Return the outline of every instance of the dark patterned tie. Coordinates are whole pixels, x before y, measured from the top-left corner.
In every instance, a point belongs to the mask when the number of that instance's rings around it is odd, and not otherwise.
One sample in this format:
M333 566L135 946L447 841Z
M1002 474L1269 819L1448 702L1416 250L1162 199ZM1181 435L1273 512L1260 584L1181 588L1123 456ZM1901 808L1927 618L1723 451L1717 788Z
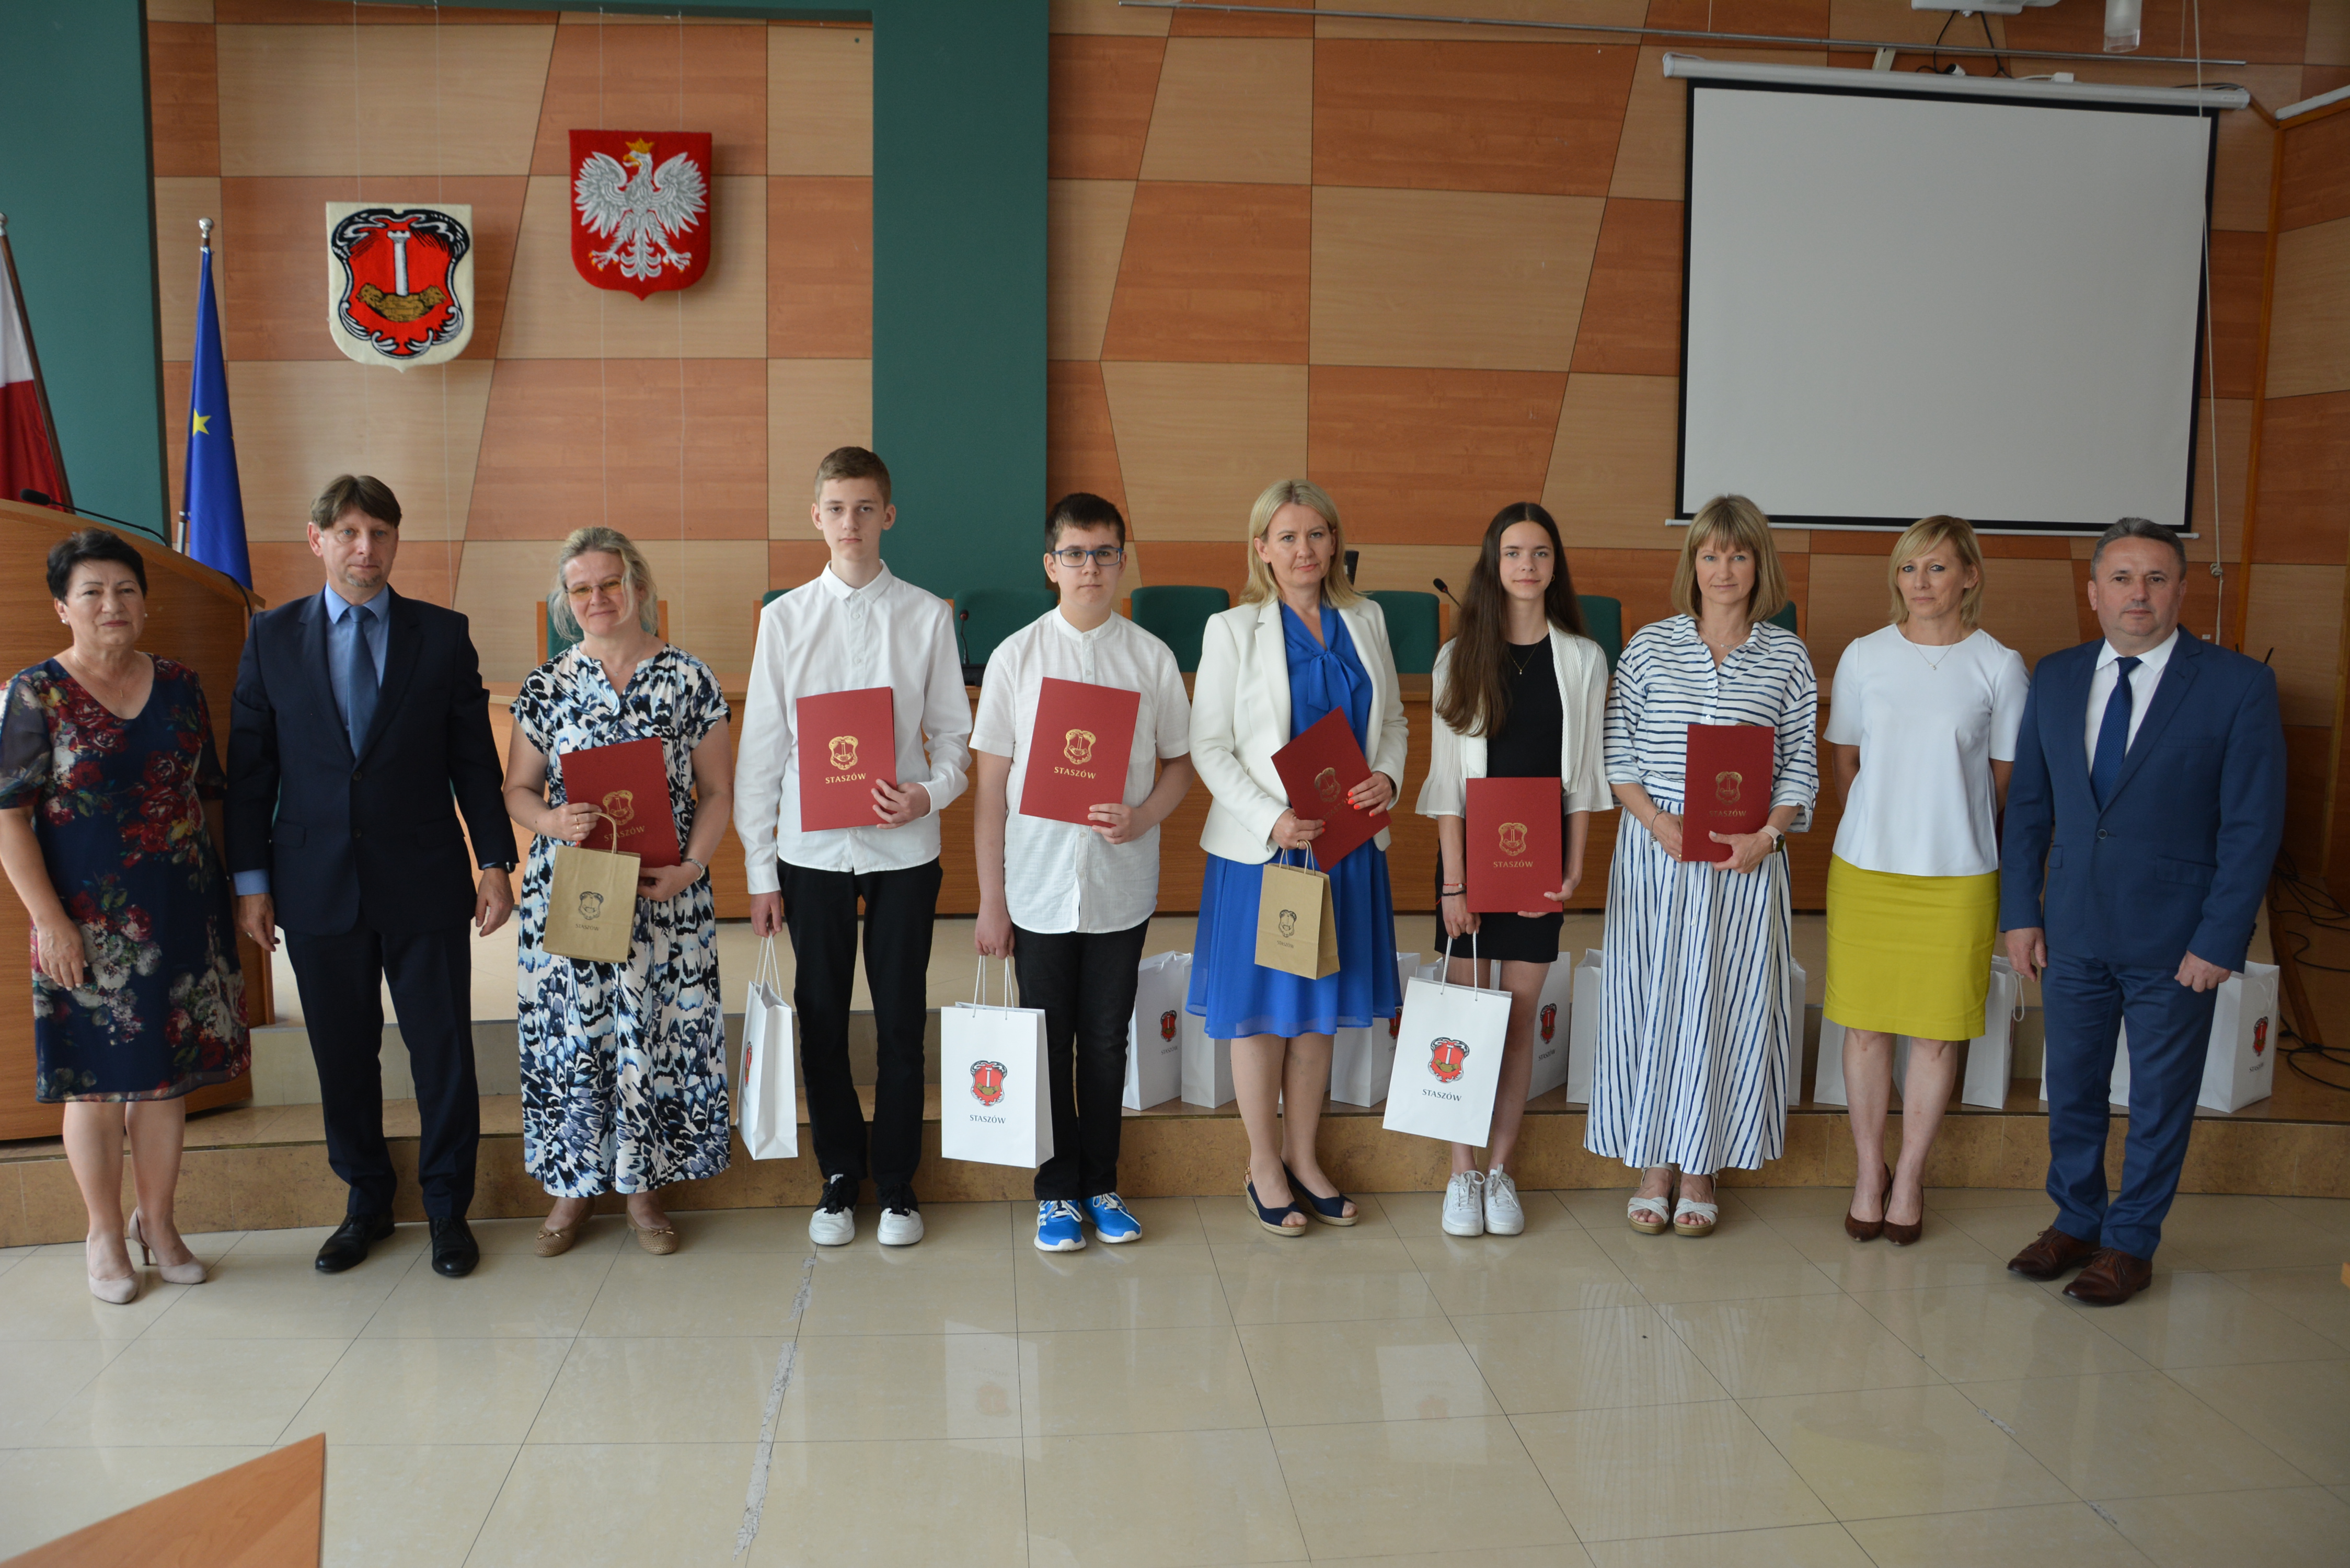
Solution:
M375 716L380 691L376 668L368 639L368 629L375 612L370 605L354 605L347 618L348 639L345 649L345 685L351 750L355 758L361 753Z
M2117 680L2104 713L2092 758L2091 779L2094 794L2101 809L2108 803L2121 773L2127 747L2133 704L2131 676L2143 660L2135 657L2121 657L2116 663Z

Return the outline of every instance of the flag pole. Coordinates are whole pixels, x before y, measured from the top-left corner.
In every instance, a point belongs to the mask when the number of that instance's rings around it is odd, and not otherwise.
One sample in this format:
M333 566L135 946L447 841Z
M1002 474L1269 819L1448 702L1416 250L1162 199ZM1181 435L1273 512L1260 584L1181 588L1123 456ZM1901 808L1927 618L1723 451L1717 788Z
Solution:
M55 499L57 504L70 510L72 504L63 454L57 440L56 424L47 398L30 323L30 317L8 238L5 213L0 212L0 267L5 267L11 296L16 300L19 320L25 337L26 351L32 369L35 396L57 480L58 493Z
M189 498L183 494L182 507L175 514L175 549L184 556L187 552L189 538L190 517L185 504ZM200 258L208 257L211 250L211 235L215 221L207 215L197 219L200 232ZM192 400L194 393L192 387ZM192 441L192 431L189 437Z

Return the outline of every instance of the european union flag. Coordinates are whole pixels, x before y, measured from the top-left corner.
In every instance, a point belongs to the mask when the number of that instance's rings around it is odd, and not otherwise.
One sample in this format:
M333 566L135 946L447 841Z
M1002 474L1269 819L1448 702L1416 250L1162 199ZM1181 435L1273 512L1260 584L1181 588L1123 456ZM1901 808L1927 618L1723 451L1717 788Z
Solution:
M251 587L251 576L240 485L230 418L222 343L215 306L210 246L202 248L183 495L187 523L185 554Z

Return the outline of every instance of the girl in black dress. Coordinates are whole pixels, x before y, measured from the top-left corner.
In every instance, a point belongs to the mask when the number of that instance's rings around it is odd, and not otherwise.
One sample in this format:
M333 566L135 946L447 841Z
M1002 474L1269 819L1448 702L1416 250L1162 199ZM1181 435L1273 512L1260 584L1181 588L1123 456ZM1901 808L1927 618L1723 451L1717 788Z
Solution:
M1455 629L1435 663L1430 771L1417 809L1437 820L1440 839L1438 934L1452 983L1499 984L1513 998L1485 1171L1468 1145L1455 1145L1442 1225L1449 1235L1515 1234L1524 1227L1522 1210L1506 1168L1520 1129L1530 1080L1540 995L1559 950L1564 904L1581 879L1590 813L1609 805L1602 751L1607 669L1604 652L1586 636L1556 524L1539 504L1520 503L1505 507L1489 523ZM1565 862L1562 886L1541 910L1471 914L1465 895L1465 781L1477 777L1555 777L1560 781Z

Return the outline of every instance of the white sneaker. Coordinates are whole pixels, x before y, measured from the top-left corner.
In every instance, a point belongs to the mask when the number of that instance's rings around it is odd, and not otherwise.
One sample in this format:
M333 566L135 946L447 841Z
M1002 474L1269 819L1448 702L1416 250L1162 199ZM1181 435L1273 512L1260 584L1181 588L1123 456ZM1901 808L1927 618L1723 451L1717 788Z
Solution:
M1486 1230L1485 1210L1482 1201L1483 1178L1478 1171L1454 1173L1448 1183L1443 1207L1442 1230L1446 1234L1457 1237L1472 1237L1482 1234Z
M924 1234L924 1225L919 1208L915 1206L911 1193L902 1194L903 1207L889 1207L890 1199L886 1199L877 1229L877 1238L880 1244L887 1246L910 1246L921 1241Z
M1483 1185L1483 1224L1486 1233L1499 1235L1517 1235L1524 1229L1524 1217L1513 1178L1498 1168L1487 1174Z
M810 1217L809 1234L812 1241L822 1246L845 1246L854 1240L856 1232L855 1203L858 1187L858 1179L845 1176L835 1176L827 1179L823 1198Z

